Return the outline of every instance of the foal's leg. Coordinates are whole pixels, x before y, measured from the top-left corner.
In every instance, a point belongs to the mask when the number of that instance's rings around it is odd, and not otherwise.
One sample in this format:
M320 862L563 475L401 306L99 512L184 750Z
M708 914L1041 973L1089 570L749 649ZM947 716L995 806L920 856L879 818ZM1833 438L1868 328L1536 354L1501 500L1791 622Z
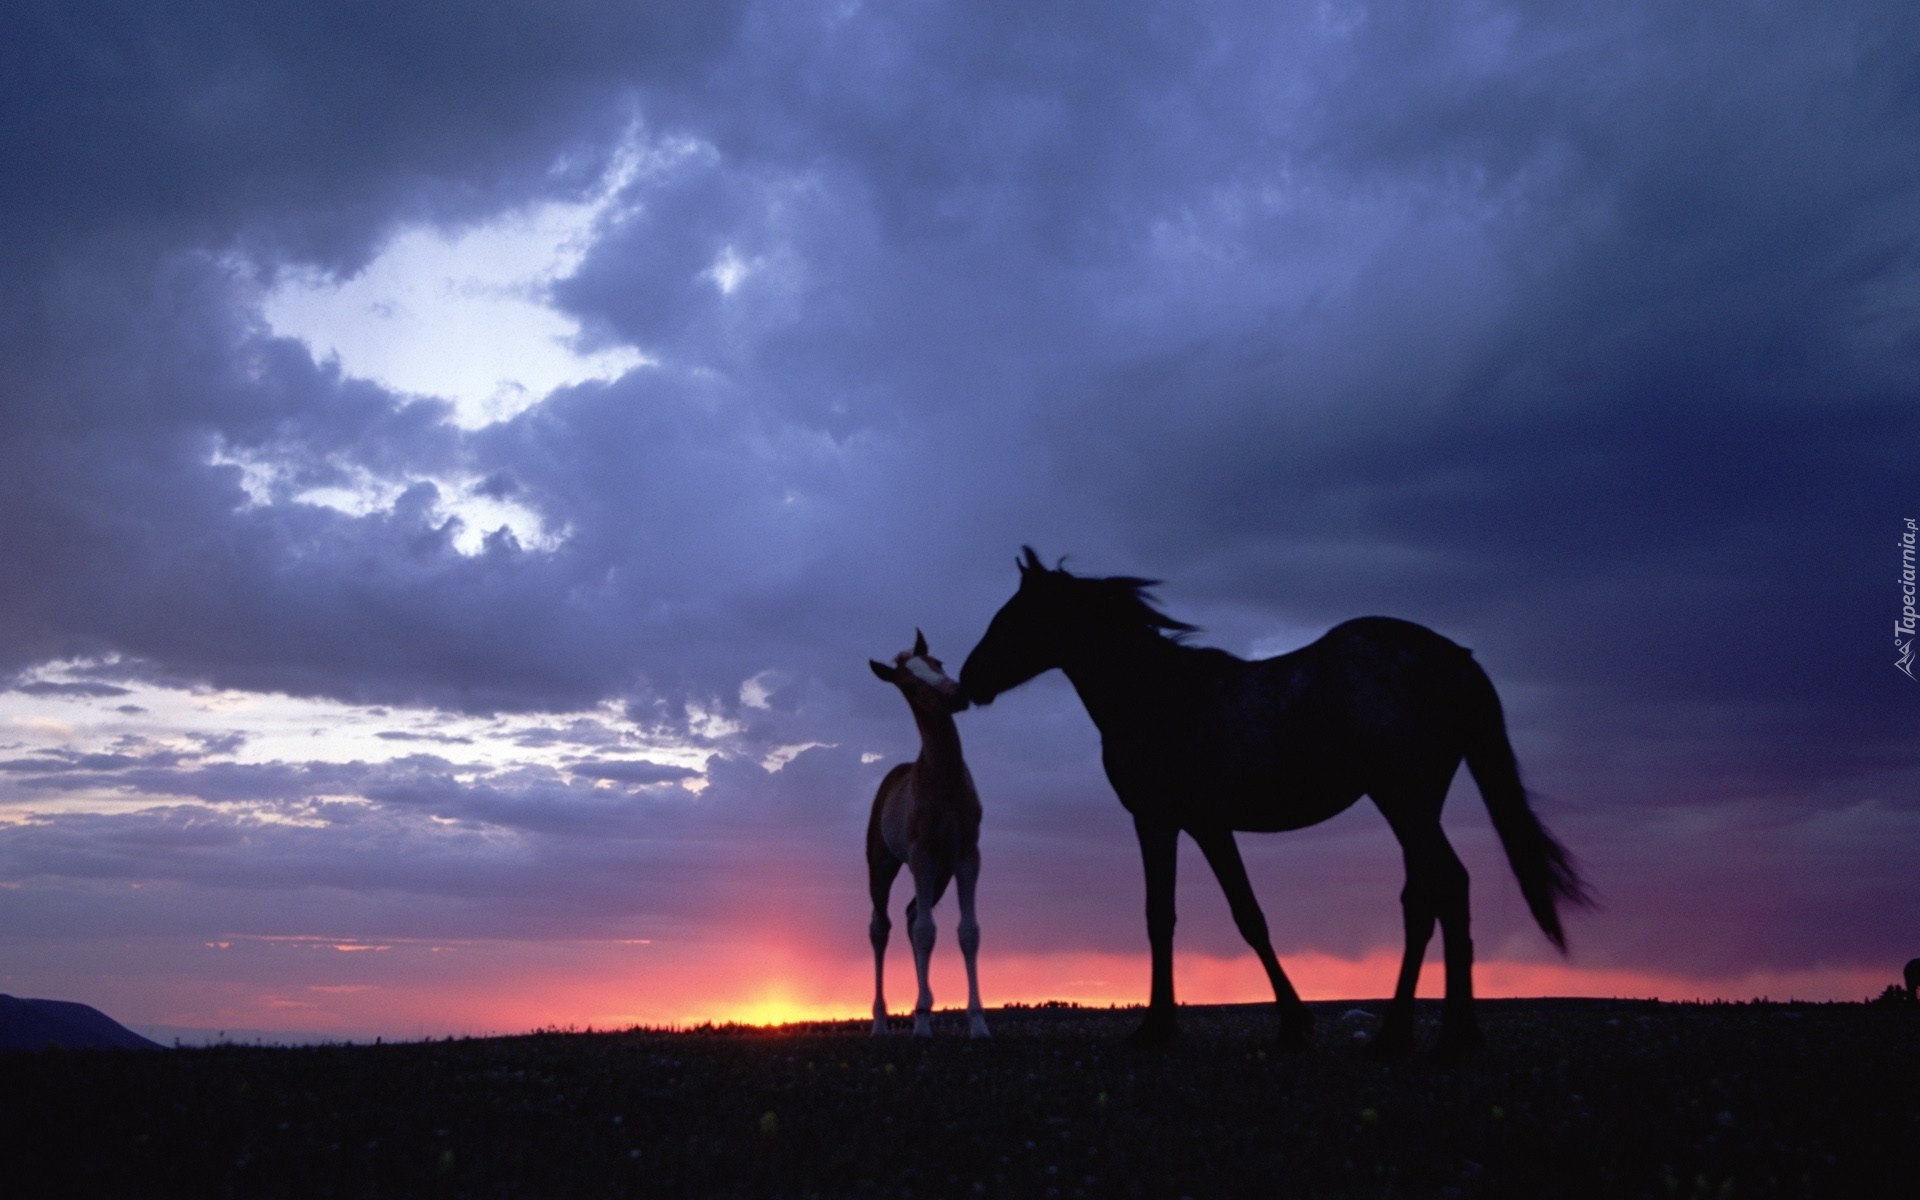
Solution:
M957 935L964 958L968 982L968 1015L970 1037L984 1038L989 1036L979 992L977 972L977 955L980 939L980 930L975 913L975 889L980 868L980 858L977 850L961 860L956 869L957 899L960 913Z
M1271 946L1267 924L1253 891L1231 830L1190 831L1205 855L1225 893L1238 929L1259 958L1274 990L1280 1017L1280 1041L1289 1046L1303 1045L1314 1019L1286 976Z
M914 1015L914 1037L931 1037L933 1000L929 982L930 962L936 936L933 910L946 884L929 865L916 861L912 866L915 885L915 897L908 908L910 940L913 946L919 989Z
M1152 964L1151 988L1146 1018L1128 1041L1139 1046L1170 1041L1176 1035L1177 1025L1173 985L1173 934L1176 921L1175 891L1178 827L1136 815L1135 821L1146 877L1146 916Z
M887 1012L884 996L884 957L892 923L886 911L892 885L902 865L899 861L883 851L878 855L870 851L868 864L872 915L870 921L870 941L874 952L875 972L875 998L873 1008L873 1035L879 1036L888 1033Z

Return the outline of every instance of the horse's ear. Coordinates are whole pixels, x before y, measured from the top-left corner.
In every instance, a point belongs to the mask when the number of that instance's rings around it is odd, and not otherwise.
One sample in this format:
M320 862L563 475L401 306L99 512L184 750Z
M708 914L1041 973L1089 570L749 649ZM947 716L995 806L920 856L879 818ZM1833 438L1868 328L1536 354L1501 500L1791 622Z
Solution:
M1018 562L1019 568L1023 576L1033 571L1044 571L1045 567L1032 547L1023 545L1023 559Z
M918 627L916 627L916 638L912 653L916 656L924 656L928 654L928 646L924 635Z
M884 682L891 684L897 683L896 671L892 666L870 659L869 664L871 669L876 676Z

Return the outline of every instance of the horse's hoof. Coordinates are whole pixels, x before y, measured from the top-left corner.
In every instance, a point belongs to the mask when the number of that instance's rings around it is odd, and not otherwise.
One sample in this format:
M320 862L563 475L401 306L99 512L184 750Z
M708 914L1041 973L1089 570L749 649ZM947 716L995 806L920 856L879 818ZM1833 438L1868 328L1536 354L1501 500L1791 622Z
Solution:
M1177 1025L1173 1019L1166 1017L1157 1017L1149 1015L1136 1030L1124 1039L1122 1044L1132 1047L1150 1047L1168 1044L1177 1037Z
M1455 1065L1470 1060L1484 1045L1484 1037L1475 1029L1463 1034L1451 1034L1443 1028L1442 1034L1431 1051L1431 1061L1441 1065Z
M1413 1048L1413 1042L1410 1033L1399 1033L1391 1034L1381 1031L1366 1043L1366 1054L1377 1061L1400 1061L1410 1056Z
M1314 1014L1303 1006L1294 1009L1282 1011L1277 1042L1278 1047L1283 1050L1303 1049L1308 1045L1315 1020Z

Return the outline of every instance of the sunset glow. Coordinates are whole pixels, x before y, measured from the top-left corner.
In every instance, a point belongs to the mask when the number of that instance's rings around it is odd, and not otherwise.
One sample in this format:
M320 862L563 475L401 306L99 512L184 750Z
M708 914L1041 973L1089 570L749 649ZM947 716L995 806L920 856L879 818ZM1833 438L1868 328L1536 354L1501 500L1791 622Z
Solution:
M815 1021L865 1021L871 1006L865 961L850 957L805 975L734 982L715 964L680 976L680 992L652 989L649 1004L629 1012L557 1022L615 1028L623 1024L687 1026L704 1022L773 1025ZM1476 993L1483 998L1589 997L1686 1001L1858 1001L1879 994L1888 973L1857 970L1752 973L1734 979L1706 980L1640 972L1492 961L1476 964ZM1149 962L1144 952L1137 955L1078 954L982 960L983 997L989 1008L1054 1000L1094 1007L1144 1004ZM1357 961L1321 955L1295 955L1283 963L1304 999L1311 1001L1382 1000L1389 993L1399 964L1398 951L1383 949ZM1265 1003L1273 997L1252 954L1226 959L1180 953L1176 965L1179 1000L1187 1005ZM910 959L895 964L889 991L889 1014L902 1020L911 1014L914 994ZM933 972L937 1010L964 1008L964 977L954 963ZM1438 1000L1443 986L1438 957L1423 974L1419 996Z
M541 1029L683 1028L708 1023L776 1026L807 1021L867 1021L871 1004L871 959L858 944L799 954L791 947L742 944L711 948L586 943L531 945L509 943L337 945L314 939L291 939L256 952L278 958L300 954L311 967L278 962L270 969L279 984L258 984L202 965L182 977L67 985L97 1005L143 1014L135 1023L168 1038L191 1028L292 1041L399 1039L520 1033ZM1715 980L1626 970L1492 960L1476 965L1477 993L1484 998L1579 997L1693 1000L1857 1001L1876 994L1888 982L1883 973L1854 969L1755 973ZM1092 1007L1131 1006L1145 1002L1147 955L1084 953L995 955L982 951L982 994L988 1008L1058 1000ZM1383 947L1359 959L1301 952L1283 962L1305 1000L1381 1000L1389 991L1398 966L1398 951ZM1265 1003L1273 998L1251 953L1223 958L1183 951L1176 959L1178 997L1185 1004ZM910 1015L915 995L911 959L900 944L888 965L889 1012L899 1020ZM966 992L957 954L936 957L932 978L937 1010L962 1008ZM1423 975L1420 996L1439 998L1442 974L1436 956ZM540 974L530 977L520 968L538 963Z

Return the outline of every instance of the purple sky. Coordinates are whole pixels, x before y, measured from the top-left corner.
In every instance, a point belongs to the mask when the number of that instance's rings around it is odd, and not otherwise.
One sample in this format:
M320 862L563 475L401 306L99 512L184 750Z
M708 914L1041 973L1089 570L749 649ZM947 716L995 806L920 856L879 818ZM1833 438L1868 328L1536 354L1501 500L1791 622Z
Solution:
M1012 587L1022 542L1085 573L1160 577L1165 607L1235 653L1278 653L1364 612L1417 619L1472 647L1505 696L1516 747L1548 821L1586 862L1607 907L1572 921L1573 970L1737 996L1765 986L1854 998L1920 951L1920 685L1896 670L1902 536L1920 503L1920 18L1898 2L1761 5L553 3L530 7L263 2L178 6L78 1L10 4L0 20L0 961L0 991L89 1001L144 1024L439 1032L621 1015L666 1019L752 991L755 959L795 946L867 986L861 831L878 776L916 747L908 713L865 667L926 636L956 666ZM986 807L983 979L1016 958L1029 991L1072 994L1082 965L1143 950L1138 863L1085 716L1057 676L960 720ZM1366 805L1327 826L1248 849L1281 955L1363 960L1398 944L1398 856ZM1465 783L1448 818L1473 873L1481 955L1516 967L1550 964ZM1195 854L1183 860L1181 951L1232 960L1240 942ZM473 1010L446 996L563 976L551 994L625 998ZM840 988L779 964L793 1003L840 1004ZM262 947L391 946L326 963ZM1103 983L1144 997L1145 970ZM911 995L899 944L892 996Z

